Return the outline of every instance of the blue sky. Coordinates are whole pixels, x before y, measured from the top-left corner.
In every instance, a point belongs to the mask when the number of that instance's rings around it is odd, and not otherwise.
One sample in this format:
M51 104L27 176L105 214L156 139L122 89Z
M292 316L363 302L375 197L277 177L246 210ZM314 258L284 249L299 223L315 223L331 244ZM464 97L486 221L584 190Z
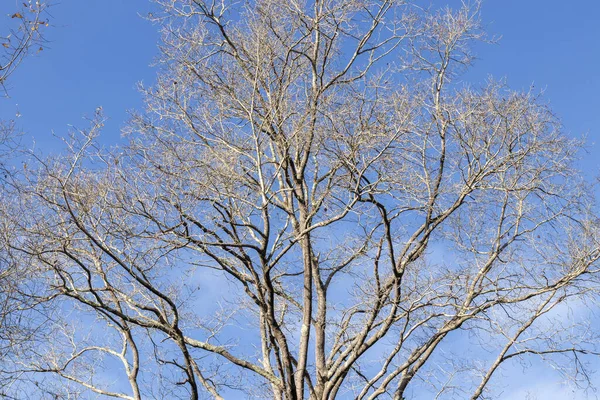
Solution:
M102 106L109 120L103 135L106 144L115 143L120 138L120 128L127 117L126 110L141 107L141 98L135 87L138 81L152 82L156 72L149 66L157 54L158 28L142 18L156 6L145 0L120 1L112 0L60 0L50 8L52 26L47 35L49 41L46 50L27 60L13 76L10 85L10 99L0 99L0 116L11 117L20 111L19 126L29 139L35 138L38 148L55 147L52 131L59 136L65 134L69 125L85 126L82 116L92 114L97 106ZM599 139L600 116L596 99L600 90L599 51L600 25L596 23L600 10L600 2L591 1L529 0L486 0L482 14L484 24L491 35L502 36L498 44L477 46L478 62L464 79L475 84L483 81L489 76L506 79L509 86L516 89L526 89L533 83L537 89L545 89L545 97L565 124L566 131L576 136L587 134L590 145ZM4 0L0 6L0 15L4 16L14 9L15 0ZM598 164L592 154L586 156L586 168L597 169ZM447 2L459 4L457 0Z
M120 127L127 116L126 110L142 106L141 99L135 87L138 81L151 82L156 74L149 66L157 53L158 36L157 27L139 16L148 14L153 5L145 0L130 1L62 0L55 3L49 10L51 26L47 31L48 42L45 50L26 60L8 82L10 99L0 99L0 116L13 118L17 111L22 115L17 122L28 138L35 138L38 148L54 147L58 141L52 137L52 131L60 136L65 134L69 124L85 127L84 115L92 115L97 106L102 106L109 120L103 136L106 143L117 141L120 135ZM4 0L0 6L1 23L7 19L3 16L14 10L14 0Z
M127 117L127 110L142 107L141 97L136 90L136 82L152 83L156 72L150 65L156 56L159 37L157 27L140 17L152 10L153 5L145 0L62 0L50 8L51 27L48 31L46 49L25 61L9 82L9 98L0 98L0 117L13 118L19 112L18 127L24 132L26 144L35 139L37 148L49 153L58 148L60 142L51 134L66 135L69 125L85 127L84 115L91 115L98 106L102 106L109 120L101 139L108 146L120 141L120 129ZM600 116L598 97L600 90L600 46L599 1L523 0L487 0L483 7L482 17L488 33L502 37L496 45L477 45L478 60L473 68L463 79L474 84L481 83L489 76L506 79L507 84L514 89L527 89L533 83L538 90L544 90L546 99L564 123L565 130L574 136L587 135L589 152L583 155L582 166L590 176L599 172L600 160L595 156L600 138ZM522 399L528 391L537 393L540 399L579 398L567 388L546 384L542 387L528 387L519 369L506 372L518 382L514 388L506 388L505 399ZM14 10L15 0L4 0L0 5L0 24L8 20L4 16ZM549 373L548 369L537 365L527 376L532 377ZM556 382L554 375L547 375L552 380Z
M575 136L587 135L590 153L585 159L584 167L593 169L592 174L597 174L599 164L594 154L598 147L591 144L600 138L599 124L598 95L600 87L600 73L598 67L600 60L600 26L597 22L600 11L600 2L595 1L487 0L483 8L483 20L489 32L502 36L498 45L483 46L478 49L480 59L471 73L474 81L482 81L488 73L497 78L506 76L508 85L515 89L526 89L533 83L536 89L544 90L546 99L564 124L565 131Z

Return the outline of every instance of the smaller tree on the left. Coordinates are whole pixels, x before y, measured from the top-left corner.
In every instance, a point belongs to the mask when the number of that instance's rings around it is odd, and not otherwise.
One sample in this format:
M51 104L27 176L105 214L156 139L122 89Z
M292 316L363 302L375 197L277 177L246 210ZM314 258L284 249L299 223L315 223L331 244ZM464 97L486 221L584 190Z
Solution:
M18 155L18 134L14 118L0 118L0 398L11 398L10 393L16 393L15 386L19 385L19 375L11 374L10 364L26 344L32 343L31 338L38 330L39 324L34 324L30 317L33 305L32 289L28 281L28 273L19 268L6 244L13 233L10 212L15 187L14 183L18 176L15 159ZM0 102L6 102L10 94L10 89L13 85L11 76L28 56L39 53L43 50L45 42L44 33L49 24L46 2L29 0L15 3L8 13L0 14Z
M49 26L46 10L46 3L38 1L30 1L21 3L12 13L2 16L3 21L1 25L8 28L2 28L0 35L0 84L6 91L6 83L8 79L26 57L33 52L38 52L42 50L44 41L43 32L45 27Z

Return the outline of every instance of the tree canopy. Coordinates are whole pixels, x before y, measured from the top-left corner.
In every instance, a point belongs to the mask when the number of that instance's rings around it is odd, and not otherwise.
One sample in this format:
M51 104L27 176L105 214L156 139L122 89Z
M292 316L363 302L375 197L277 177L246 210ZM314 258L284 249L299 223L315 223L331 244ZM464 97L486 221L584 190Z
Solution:
M478 1L455 8L422 7L409 1L340 0L227 2L159 0L163 12L150 16L163 32L157 83L141 89L146 108L133 113L125 131L126 143L107 150L97 142L106 117L98 108L87 129L75 131L66 139L67 152L48 157L28 151L23 169L12 172L0 196L1 271L8 276L2 325L12 320L15 334L1 340L9 351L0 363L0 389L5 397L24 398L200 398L323 399L494 398L504 363L541 356L577 384L588 385L586 357L598 354L598 336L588 323L559 311L567 304L598 299L599 228L591 186L574 166L582 142L564 134L560 122L536 91L516 92L498 80L470 86L457 79L473 64L472 43L487 39L481 27Z

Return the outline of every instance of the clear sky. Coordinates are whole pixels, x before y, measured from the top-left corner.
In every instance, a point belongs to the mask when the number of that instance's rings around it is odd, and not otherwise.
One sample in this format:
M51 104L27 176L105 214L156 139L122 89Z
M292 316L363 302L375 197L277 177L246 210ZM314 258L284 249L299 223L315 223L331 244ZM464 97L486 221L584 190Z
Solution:
M92 114L97 106L102 106L109 120L101 140L108 145L120 141L120 129L127 117L127 110L142 107L141 98L135 87L137 82L152 83L156 72L150 65L157 54L158 34L157 27L141 17L151 11L154 6L145 0L57 0L50 10L51 26L47 33L48 42L45 50L27 60L12 77L9 86L10 99L0 98L0 117L13 118L19 113L18 126L25 134L26 144L33 138L46 154L55 150L59 142L51 134L65 135L69 125L85 127L83 116ZM600 158L596 156L600 134L600 114L598 96L600 92L600 1L530 0L486 0L482 14L484 24L491 35L502 36L498 44L477 46L478 61L464 79L475 84L483 82L488 77L505 78L509 86L516 89L526 89L533 83L537 89L545 90L545 98L564 123L565 130L573 136L587 135L589 152L584 157L583 167L588 174L595 175L600 171ZM537 393L540 399L579 398L568 389L550 385L529 389L523 379L517 379L520 370L509 371L507 376L515 376L516 387L506 389L505 399L522 399L528 391ZM0 25L8 20L6 16L14 9L15 0L1 0L0 5ZM535 374L542 374L548 371L535 367Z
M47 49L25 62L12 78L9 99L0 99L0 116L13 116L20 111L19 126L41 146L52 146L52 129L58 135L64 134L68 125L85 126L82 116L93 113L97 106L102 106L110 120L104 133L106 143L117 141L127 110L141 106L141 99L135 87L137 81L152 82L156 73L150 66L157 53L158 34L156 26L139 16L147 15L155 5L145 0L59 0L50 9L52 26L48 33ZM545 96L564 123L566 131L577 136L588 134L590 144L600 139L600 114L596 95L600 92L600 23L600 1L522 0L486 0L481 15L489 33L501 37L499 44L477 46L478 62L464 79L474 83L483 82L490 74L496 78L506 78L509 85L516 89L526 89L533 83L537 89L545 89ZM0 15L4 16L14 9L14 0L3 0L0 5ZM590 168L599 167L593 156L585 165Z
M52 131L60 136L65 134L69 124L85 128L84 115L92 115L97 106L102 106L109 121L103 135L107 143L119 140L120 127L127 116L126 110L142 106L141 99L136 89L136 83L142 81L149 83L153 81L155 72L150 66L156 54L159 35L156 26L141 17L147 15L154 5L144 0L121 1L111 0L49 0L54 4L49 10L51 26L46 30L48 42L45 50L26 60L12 76L8 86L10 99L0 99L0 117L13 117L19 111L18 123L28 138L35 138L38 148L45 147L53 148L56 141L52 136ZM0 4L0 24L7 22L5 15L15 10L15 0L2 0Z

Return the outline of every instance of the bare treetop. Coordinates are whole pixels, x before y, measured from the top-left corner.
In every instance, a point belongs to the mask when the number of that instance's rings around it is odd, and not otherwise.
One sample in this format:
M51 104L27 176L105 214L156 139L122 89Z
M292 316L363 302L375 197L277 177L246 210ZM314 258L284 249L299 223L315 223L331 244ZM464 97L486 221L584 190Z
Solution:
M566 304L597 298L598 225L594 222L592 192L573 165L580 143L564 135L557 119L535 92L513 92L499 81L471 87L456 80L472 64L471 42L486 39L480 27L478 2L455 9L423 8L405 1L293 1L219 2L160 0L164 13L152 16L163 31L161 70L156 85L141 88L147 108L134 114L126 130L129 145L109 151L98 149L95 140L104 118L99 112L88 130L72 133L68 154L50 160L34 155L33 167L25 171L18 198L5 206L3 218L19 232L5 240L13 260L36 270L36 302L58 306L47 344L34 352L24 351L11 371L61 399L95 394L116 398L272 398L276 399L481 398L493 396L502 379L498 372L509 361L541 356L580 385L588 385L584 358L598 351L597 335L581 321L554 312ZM107 379L104 371L118 364L121 378ZM452 349L459 338L465 348Z

